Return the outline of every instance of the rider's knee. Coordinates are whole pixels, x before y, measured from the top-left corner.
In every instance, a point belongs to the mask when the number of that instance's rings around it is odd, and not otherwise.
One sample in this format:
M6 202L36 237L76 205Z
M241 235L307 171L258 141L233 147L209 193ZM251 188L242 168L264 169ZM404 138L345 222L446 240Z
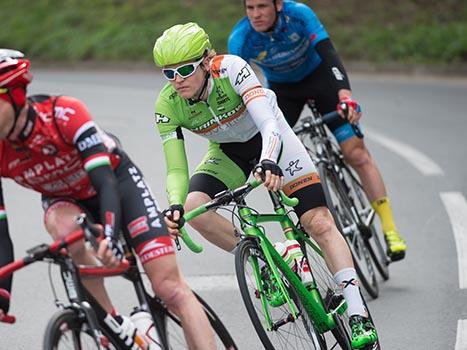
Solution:
M176 278L170 276L160 279L154 286L155 292L167 306L170 309L177 313L185 306L191 296L191 292L188 287L186 283L180 278Z
M358 145L356 146L344 153L345 160L352 166L355 167L363 167L371 163L372 162L372 158L368 150L363 143L362 145Z
M82 212L80 208L75 204L64 201L60 201L50 206L45 213L44 219L44 223L47 231L50 233L54 240L59 240L64 238L72 232L80 228L79 227L75 220ZM79 241L69 246L69 251L73 258L79 259L89 253L83 241Z
M320 240L326 239L332 233L335 226L332 216L329 211L326 207L319 207L311 210L304 214L301 219L301 222L306 232L312 235L315 239Z

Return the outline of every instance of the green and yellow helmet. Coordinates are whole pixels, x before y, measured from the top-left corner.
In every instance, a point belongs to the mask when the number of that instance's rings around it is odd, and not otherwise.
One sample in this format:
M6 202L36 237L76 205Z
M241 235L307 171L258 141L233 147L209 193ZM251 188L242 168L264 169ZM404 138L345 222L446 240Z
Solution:
M162 67L186 61L195 60L201 58L205 52L212 47L207 34L198 24L191 22L188 23L176 25L166 29L160 37L156 40L153 51L154 60L157 66Z

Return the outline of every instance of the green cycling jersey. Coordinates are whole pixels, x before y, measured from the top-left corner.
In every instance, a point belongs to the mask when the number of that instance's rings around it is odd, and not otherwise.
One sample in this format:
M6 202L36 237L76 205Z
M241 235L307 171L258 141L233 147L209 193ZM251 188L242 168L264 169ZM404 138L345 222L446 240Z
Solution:
M182 131L183 127L215 143L244 142L249 140L259 132L263 135L261 159L277 160L281 144L281 138L278 125L278 119L283 117L276 103L270 103L275 97L273 92L263 88L251 67L241 58L231 55L220 55L214 57L210 62L210 76L208 82L208 96L206 101L194 101L182 98L171 84L167 84L161 91L155 105L155 121L161 137L163 144L167 168L167 190L170 204L183 204L187 196L189 179L187 162Z

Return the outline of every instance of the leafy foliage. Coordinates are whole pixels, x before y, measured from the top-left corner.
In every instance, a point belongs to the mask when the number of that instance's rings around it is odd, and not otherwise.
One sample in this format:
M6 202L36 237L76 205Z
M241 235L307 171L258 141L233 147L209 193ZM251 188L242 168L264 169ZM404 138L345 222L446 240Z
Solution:
M78 61L85 60L108 61L131 61L152 62L152 47L155 40L166 28L174 24L195 21L205 28L218 52L225 52L227 39L232 27L244 14L241 0L35 0L3 0L0 15L1 28L0 35L0 46L20 49L36 59L55 61ZM368 1L354 0L323 0L319 1L302 1L312 6L325 25L340 53L344 58L377 62L430 63L467 63L467 2L463 0L432 1L428 0L395 0L391 1L377 0Z

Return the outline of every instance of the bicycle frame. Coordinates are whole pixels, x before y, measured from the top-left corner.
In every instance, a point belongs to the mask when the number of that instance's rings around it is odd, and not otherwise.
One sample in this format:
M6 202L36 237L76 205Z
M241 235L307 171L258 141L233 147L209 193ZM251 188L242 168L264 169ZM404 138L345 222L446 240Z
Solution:
M188 221L212 209L229 204L232 200L239 205L238 211L240 218L241 227L244 233L243 239L250 239L257 240L276 281L281 281L277 266L281 268L288 280L297 290L307 312L313 320L318 332L323 333L336 327L333 314L337 313L341 314L345 311L347 306L344 299L336 309L330 312L326 312L320 295L315 284L309 290L305 288L298 277L285 262L259 227L258 224L268 222L278 222L287 238L292 239L298 238L306 241L322 256L321 251L308 237L303 231L296 227L284 208L284 204L291 206L296 205L298 201L287 197L281 193L280 197L272 192L271 197L274 207L275 214L258 214L244 204L244 196L254 188L260 186L260 182L253 180L244 186L232 191L224 191L217 195L212 201L185 214L184 219ZM298 311L286 292L284 283L279 283L281 291L286 297L286 301L292 312L293 318L297 317ZM268 311L267 302L263 293L260 293L262 305L268 322L268 328L272 330L272 323ZM263 292L258 261L253 262L257 287ZM182 239L186 239L188 234L185 229L182 229ZM243 193L238 197L236 193ZM185 241L190 248L193 247ZM199 246L194 247L199 251Z
M56 307L73 310L85 318L90 327L94 339L98 348L103 350L108 349L101 344L107 343L109 337L111 343L121 349L128 348L106 321L106 318L111 317L85 288L82 284L82 277L102 277L121 276L132 282L138 301L138 309L152 313L148 299L148 295L143 284L134 255L127 249L126 259L117 268L111 268L95 266L76 266L66 250L69 245L84 238L85 234L89 238L84 229L73 232L62 240L56 241L50 245L41 244L28 250L26 257L0 268L0 278L6 277L15 271L35 262L44 260L59 266L61 271L61 277L69 303L65 303L55 300ZM168 348L165 330L158 320L153 320L164 347Z
M345 194L349 192L349 188L342 175L342 168L348 167L344 162L340 147L332 143L333 137L327 131L325 127L325 123L332 120L340 117L337 112L332 112L320 117L313 103L308 102L308 105L311 111L311 116L304 120L300 126L294 129L297 135L303 134L309 136L317 152L308 151L316 156L312 158L314 164L324 164L339 179L338 183L342 185L342 190ZM372 224L375 217L375 212L373 208L369 207L363 212L357 212L353 202L347 203L352 210L351 213L355 222L359 223L358 228L363 233L365 238L371 238L371 233L367 228ZM357 227L348 227L343 229L343 234L348 234ZM363 137L360 130L356 137ZM358 182L350 170L348 173ZM359 130L357 127L354 127L354 130Z

